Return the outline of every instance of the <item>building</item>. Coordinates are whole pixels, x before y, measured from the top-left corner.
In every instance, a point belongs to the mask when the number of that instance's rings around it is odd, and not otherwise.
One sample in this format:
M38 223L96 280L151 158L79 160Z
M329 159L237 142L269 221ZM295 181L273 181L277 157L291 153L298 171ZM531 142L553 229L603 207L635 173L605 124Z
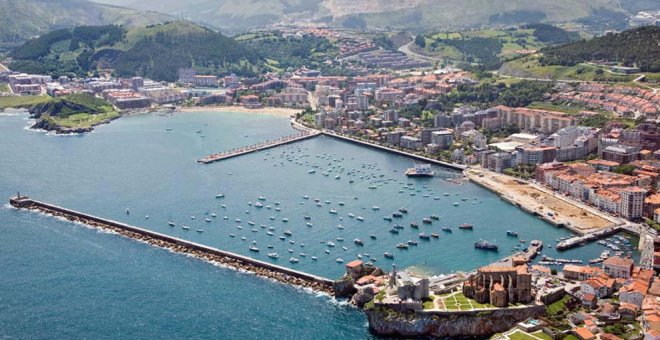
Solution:
M178 71L178 82L181 83L185 83L190 84L194 82L194 77L196 76L196 72L194 69L190 68L180 68Z
M548 146L520 146L515 148L519 155L519 164L523 164L538 165L545 163L551 162L556 159L557 151L556 147Z
M576 120L565 113L552 111L523 108L512 108L504 106L499 106L492 108L497 111L499 120L501 125L514 125L525 131L537 131L547 134L551 134L561 129L571 126L576 125Z
M209 75L195 75L193 78L193 82L195 86L204 87L216 87L217 85L218 80L217 76Z
M141 77L133 77L131 80L131 86L134 91L136 91L140 89L140 88L144 86L144 79Z
M614 256L607 259L603 262L603 270L609 277L614 278L620 278L629 279L631 276L634 264L634 260L627 258L623 258L616 256Z
M602 152L602 159L615 162L622 164L626 164L639 159L639 155L640 151L638 147L620 144L616 144L605 147Z
M620 212L621 216L627 219L632 220L638 220L643 217L644 209L644 202L646 195L647 191L641 188L637 187L624 187L620 192L621 201Z
M439 131L435 131L431 132L431 142L434 144L438 145L441 149L446 150L450 148L452 146L453 142L453 134L451 131L447 130L443 130Z
M404 148L415 150L420 149L422 148L422 144L421 139L416 137L410 136L402 136L400 140L400 146Z
M602 269L596 267L567 264L562 270L564 278L571 280L582 281L586 280L591 277L599 275L603 273Z
M489 303L499 307L505 307L511 303L527 303L533 300L532 293L531 273L529 273L526 265L522 265L515 267L507 267L495 265L479 268L477 273L472 275L463 285L463 293L466 297L471 298L482 304Z
M495 153L488 156L488 170L496 172L503 173L505 169L512 167L512 154L504 152L498 152L500 153Z

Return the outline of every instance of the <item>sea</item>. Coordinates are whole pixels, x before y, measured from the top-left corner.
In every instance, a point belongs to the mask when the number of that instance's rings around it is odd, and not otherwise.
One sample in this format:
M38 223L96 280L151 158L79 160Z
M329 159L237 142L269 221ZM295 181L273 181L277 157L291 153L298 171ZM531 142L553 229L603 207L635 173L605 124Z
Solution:
M431 275L474 270L527 246L523 241L540 240L547 244L542 253L551 257L586 261L598 257L605 248L595 243L559 253L552 246L572 232L549 224L505 202L496 195L463 179L457 171L436 166L434 178L405 178L404 171L415 163L412 159L323 136L206 165L196 161L209 154L274 139L294 133L287 117L262 114L203 111L184 113L151 113L123 117L88 134L63 136L29 129L30 121L26 112L9 110L0 114L0 202L19 192L45 202L142 227L332 279L341 275L347 262L360 258L389 270L393 266ZM36 213L17 211L4 202L0 209L0 339L80 338L101 339L191 338L359 339L372 338L364 314L344 301L211 264L119 236ZM473 244L481 239L498 244L498 252L475 249ZM428 241L418 238L420 233L441 235ZM400 209L407 210L400 218L384 219ZM475 226L471 231L458 229L464 222ZM418 243L398 250L397 243ZM421 221L431 216L437 217L430 225ZM507 230L517 231L519 238L507 236ZM278 252L278 260L266 256ZM384 258L385 251L395 258Z

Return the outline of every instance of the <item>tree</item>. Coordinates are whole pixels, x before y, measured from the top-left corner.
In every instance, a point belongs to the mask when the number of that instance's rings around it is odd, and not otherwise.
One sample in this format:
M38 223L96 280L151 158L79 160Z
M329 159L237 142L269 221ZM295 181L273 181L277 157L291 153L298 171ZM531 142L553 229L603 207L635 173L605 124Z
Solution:
M621 165L616 167L613 171L615 173L628 175L632 175L635 169L634 165L626 164L625 165Z
M415 37L415 41L414 41L416 45L422 48L425 48L426 46L426 40L424 36L420 34Z

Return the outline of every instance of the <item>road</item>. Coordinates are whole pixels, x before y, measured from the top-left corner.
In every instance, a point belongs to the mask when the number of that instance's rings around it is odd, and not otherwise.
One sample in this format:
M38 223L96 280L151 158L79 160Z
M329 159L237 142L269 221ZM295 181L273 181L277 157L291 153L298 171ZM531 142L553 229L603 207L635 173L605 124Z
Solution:
M10 71L7 67L2 64L0 64L0 72L6 72Z
M402 46L398 49L399 51L404 53L409 57L415 59L426 61L430 62L434 64L437 62L441 62L441 59L427 56L417 53L411 50L410 48L414 42L414 38L412 41Z

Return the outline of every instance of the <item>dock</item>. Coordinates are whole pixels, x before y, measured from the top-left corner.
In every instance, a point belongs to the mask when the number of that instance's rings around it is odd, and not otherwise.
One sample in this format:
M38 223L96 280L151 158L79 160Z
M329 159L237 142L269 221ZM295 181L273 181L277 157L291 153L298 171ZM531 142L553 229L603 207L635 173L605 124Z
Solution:
M529 245L526 249L515 253L502 259L492 264L497 265L513 265L514 258L518 258L523 259L527 264L531 263L534 258L540 254L543 248L543 242L539 240L532 240Z
M286 136L264 142L243 147L209 155L203 158L198 160L199 163L208 164L251 153L260 151L296 142L312 138L320 135L320 132L314 131L304 131L299 133Z
M26 196L20 195L9 199L10 206L20 209L41 212L51 216L63 218L69 221L82 223L88 226L117 233L123 236L148 243L154 246L171 250L175 252L189 255L213 263L218 263L239 270L244 270L266 278L334 295L332 280L252 258L171 236L107 219L31 199Z
M563 241L557 244L556 247L557 250L565 250L577 247L599 239L604 238L611 235L621 231L621 226L612 227L587 234L570 238Z

